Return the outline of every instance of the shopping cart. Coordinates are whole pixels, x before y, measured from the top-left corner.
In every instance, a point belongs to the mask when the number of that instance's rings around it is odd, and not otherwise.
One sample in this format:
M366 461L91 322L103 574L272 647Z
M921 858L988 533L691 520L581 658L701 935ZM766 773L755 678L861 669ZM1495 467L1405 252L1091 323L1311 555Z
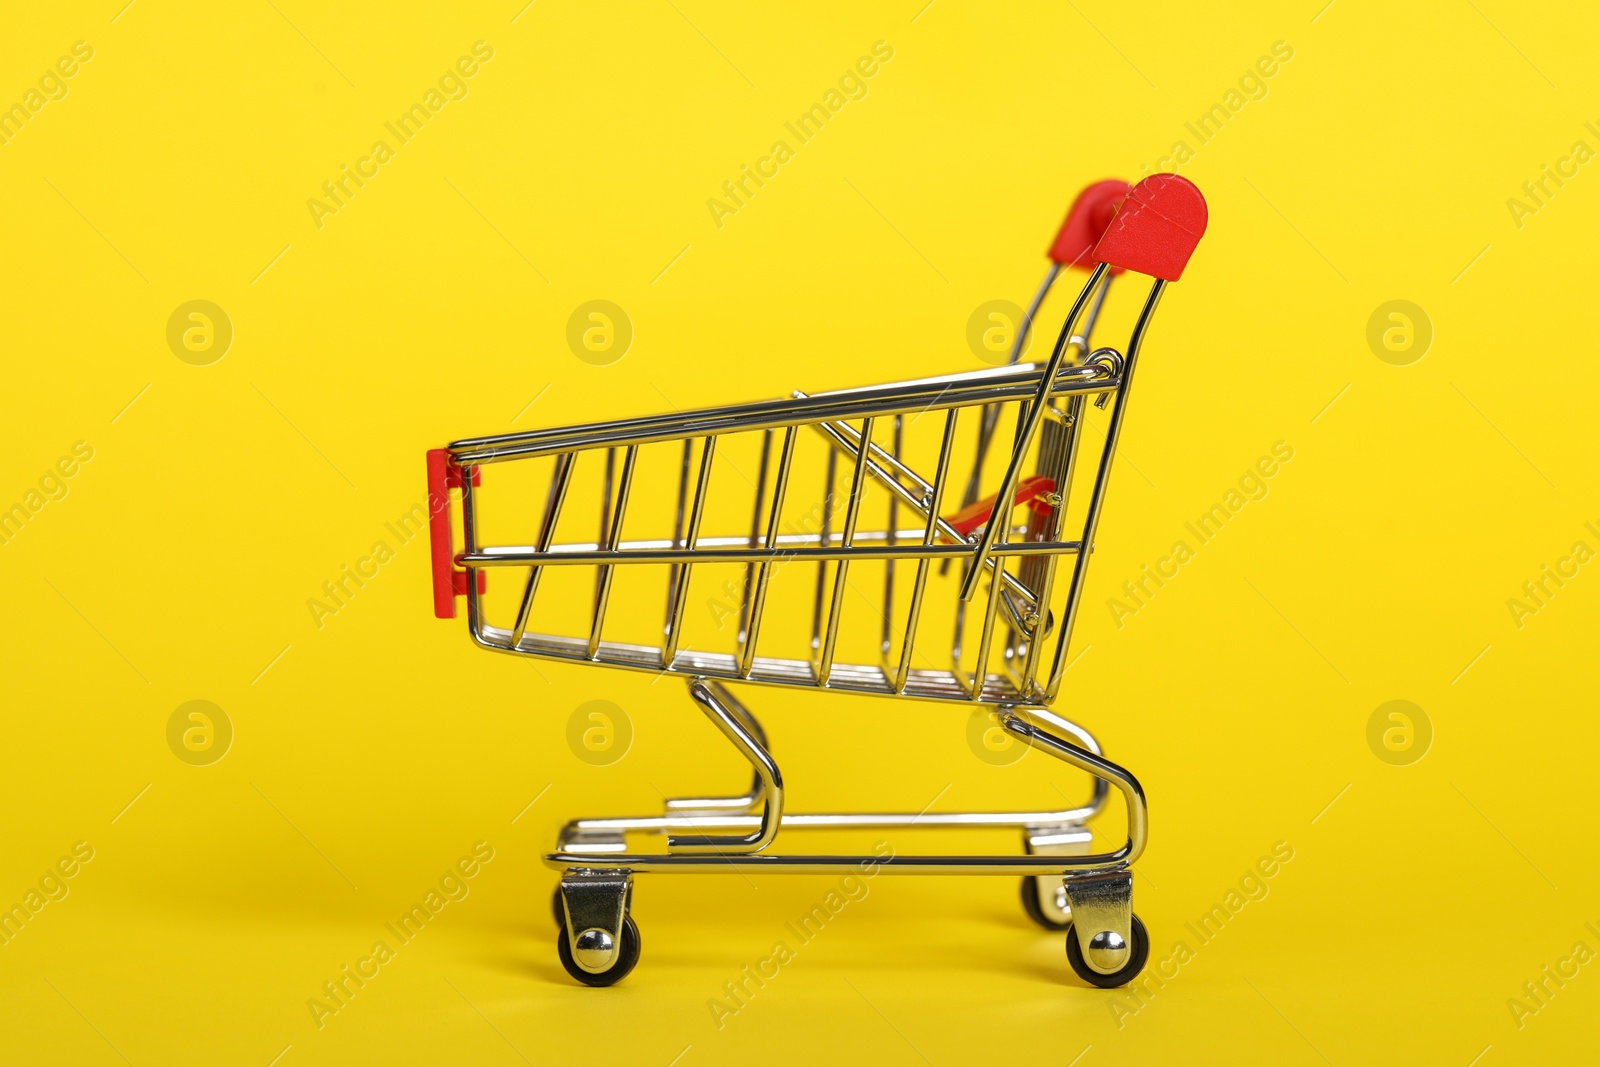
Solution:
M1195 186L1177 175L1152 175L1136 185L1102 181L1081 193L1056 240L1046 278L1015 329L1008 365L981 371L747 404L462 440L428 454L435 614L452 619L463 595L472 640L489 651L685 676L691 698L755 770L742 796L670 799L659 817L580 819L567 824L545 863L562 874L554 900L560 960L577 981L610 986L635 967L642 942L629 908L636 873L883 873L1023 875L1023 906L1037 923L1066 932L1066 954L1075 972L1094 986L1117 987L1137 975L1148 957L1149 937L1131 909L1131 866L1146 845L1145 795L1132 773L1105 758L1090 733L1049 709L1058 696L1141 343L1167 282L1178 280L1207 223L1206 204ZM763 728L725 682L823 689L950 702L990 715L1004 734L1090 774L1094 789L1082 806L1046 811L792 814ZM782 830L1020 828L1024 855L787 854L767 851ZM1057 275L1072 265L1089 271L1047 360L1021 363L1032 321ZM1090 344L1114 275L1125 270L1152 276L1124 352ZM1112 852L1092 852L1087 822L1102 810L1111 785L1125 798L1127 840ZM492 519L481 504L481 472L490 465L506 472ZM507 568L515 573L493 624L485 572ZM665 852L630 852L627 833L666 834ZM607 611L612 602L657 603L665 586L664 615ZM576 541L557 540L592 510L570 506L585 494L599 509ZM454 550L451 489L458 490L464 550ZM946 499L951 473L971 466L960 502ZM950 616L926 611L941 596L954 605ZM999 430L1006 411L1015 410L1015 429ZM526 543L488 537L506 529Z

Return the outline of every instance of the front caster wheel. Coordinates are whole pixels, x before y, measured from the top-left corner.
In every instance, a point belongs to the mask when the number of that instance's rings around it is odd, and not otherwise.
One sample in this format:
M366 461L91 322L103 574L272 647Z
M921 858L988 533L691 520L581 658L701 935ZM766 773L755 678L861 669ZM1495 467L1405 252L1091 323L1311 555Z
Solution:
M1024 911L1033 922L1048 930L1059 931L1070 929L1072 925L1071 911L1060 876L1023 876L1021 884L1021 898ZM1045 903L1041 901L1041 887L1047 883Z
M1126 984L1138 975L1145 966L1149 952L1149 939L1142 922L1136 914L1131 917L1130 938L1126 960L1122 967L1110 974L1101 973L1089 967L1083 956L1075 929L1069 923L1066 938L1066 954L1071 967L1079 977L1092 985L1102 988L1115 988Z
M604 972L596 973L585 970L577 964L564 920L558 934L557 950L562 965L573 978L586 985L600 987L612 985L620 981L632 971L638 962L642 948L642 940L637 926L630 915L624 917L620 942L611 965ZM610 936L596 931L586 931L579 934L579 952L601 950ZM586 939L593 939L594 944L586 944Z

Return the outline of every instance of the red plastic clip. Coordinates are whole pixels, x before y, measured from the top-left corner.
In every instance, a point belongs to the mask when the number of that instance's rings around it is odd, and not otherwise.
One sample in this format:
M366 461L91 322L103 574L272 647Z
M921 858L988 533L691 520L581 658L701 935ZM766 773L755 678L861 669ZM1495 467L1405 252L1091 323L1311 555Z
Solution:
M998 494L992 495L974 502L953 515L947 517L943 520L964 538L989 521L995 506ZM1014 492L1013 507L1028 503L1037 510L1048 512L1050 506L1043 498L1055 488L1053 479L1037 474L1023 477Z
M1204 198L1194 184L1176 174L1157 174L1144 179L1133 188L1093 252L1094 260L1169 281L1178 281L1207 226L1208 212Z
M429 514L433 596L436 618L456 618L455 597L467 594L467 571L455 568L450 512L449 490L463 488L463 469L455 464L448 449L434 449L427 452ZM478 593L484 593L486 585L486 576L482 570L476 572ZM480 470L475 466L470 469L471 485L478 486L481 482Z
M1096 182L1086 187L1074 201L1048 254L1052 260L1063 267L1081 267L1088 270L1093 264L1093 251L1112 220L1119 206L1129 194L1131 187L1126 181L1112 179Z

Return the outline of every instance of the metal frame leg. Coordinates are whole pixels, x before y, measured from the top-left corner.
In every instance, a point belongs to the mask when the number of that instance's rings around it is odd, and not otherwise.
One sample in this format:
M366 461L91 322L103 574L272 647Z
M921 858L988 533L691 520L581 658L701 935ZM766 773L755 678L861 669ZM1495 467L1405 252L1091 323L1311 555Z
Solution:
M696 678L690 685L690 694L705 713L754 768L758 781L752 801L759 799L762 806L761 822L753 833L742 835L685 834L668 836L668 851L681 852L748 853L763 850L775 839L781 823L784 794L781 773L761 738L748 726L754 721L720 684Z
M1074 763L1092 775L1092 790L1084 804L1070 809L997 812L953 812L785 813L779 805L771 820L764 823L767 789L759 762L749 791L740 796L703 796L667 800L663 815L574 819L563 827L556 847L559 853L599 857L626 853L625 834L631 832L675 835L744 833L745 837L727 839L701 851L727 853L757 851L749 843L759 840L764 831L791 830L1009 828L1023 830L1025 844L1031 840L1041 846L1081 828L1103 810L1111 779L1094 768L1103 765L1125 777L1127 773L1102 758L1097 741L1085 728L1042 708L995 708L1001 718L1025 719L1027 726L1095 762L1094 766ZM716 681L697 679L691 682L691 696L731 740L741 731L765 757L774 774L767 737L755 715ZM1029 854L1085 856L1088 848L1061 849L1027 846ZM1029 742L1063 758L1043 742ZM682 836L671 839L682 853ZM744 742L734 742L745 753Z
M763 806L766 788L760 772L753 772L751 787L744 795L730 797L702 797L670 798L665 801L666 814L707 815L743 815ZM715 692L718 701L763 748L769 748L768 738L758 720L720 683L710 682L706 685ZM691 697L695 696L691 684Z

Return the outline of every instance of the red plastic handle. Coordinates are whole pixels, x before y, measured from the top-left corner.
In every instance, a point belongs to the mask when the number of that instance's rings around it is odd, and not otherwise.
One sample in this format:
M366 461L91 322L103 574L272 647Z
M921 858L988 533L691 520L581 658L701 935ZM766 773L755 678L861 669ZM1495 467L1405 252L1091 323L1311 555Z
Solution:
M455 569L450 513L449 489L464 487L462 468L454 463L449 450L435 449L427 452L430 540L434 610L437 618L451 619L456 617L455 598L467 594L467 571ZM475 466L469 469L472 485L477 486L482 481L479 469ZM485 591L485 575L481 570L476 573L479 594Z
M1093 252L1096 261L1170 281L1178 281L1207 226L1208 210L1204 198L1194 184L1176 174L1157 174L1144 179L1133 188Z
M1129 194L1131 187L1126 181L1112 179L1096 182L1086 187L1074 201L1048 254L1053 261L1064 267L1082 267L1088 270L1093 264L1093 250L1111 222L1119 206Z
M943 520L964 538L989 521L995 506L998 494L992 495L974 502L953 515L947 517ZM1054 489L1054 480L1042 475L1031 475L1022 478L1015 491L1013 499L1013 507L1031 502L1047 511L1049 506L1040 500Z

